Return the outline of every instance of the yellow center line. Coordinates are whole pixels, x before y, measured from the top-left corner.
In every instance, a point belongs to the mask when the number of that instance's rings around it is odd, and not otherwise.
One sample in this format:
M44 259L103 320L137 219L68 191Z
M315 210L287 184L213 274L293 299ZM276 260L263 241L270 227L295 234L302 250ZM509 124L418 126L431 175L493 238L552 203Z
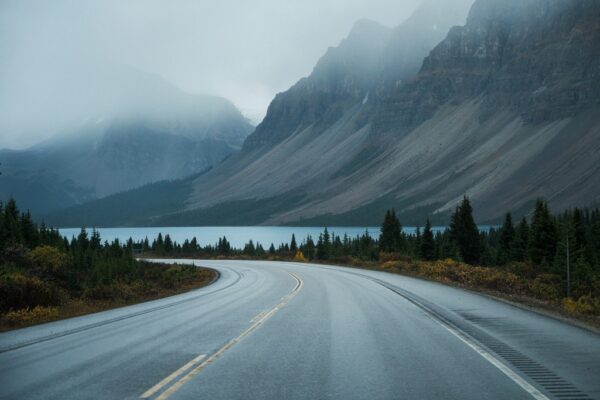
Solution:
M200 364L182 377L155 399L157 400L165 400L178 390L187 382L200 373L205 367L218 359L222 354L255 330L284 306L300 291L303 285L303 281L299 277L292 273L288 272L296 281L297 283L293 290L287 295L282 298L282 301L269 311L260 313L254 318L255 322L248 328L238 336L232 339ZM155 388L153 387L143 394L140 398L148 398L144 396ZM191 362L174 373L181 371L185 371ZM180 374L178 374L164 384L167 384ZM156 392L154 390L150 396ZM171 377L171 375L163 380ZM155 386L162 384L162 382Z
M140 397L145 399L150 397L160 390L166 385L183 373L206 357L206 354L201 354L165 378L157 384L143 393Z

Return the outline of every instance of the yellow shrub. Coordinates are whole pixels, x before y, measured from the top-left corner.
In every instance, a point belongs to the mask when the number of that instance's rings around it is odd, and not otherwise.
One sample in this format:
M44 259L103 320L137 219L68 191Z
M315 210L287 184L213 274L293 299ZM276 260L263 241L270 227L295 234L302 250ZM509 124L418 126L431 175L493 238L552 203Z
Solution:
M33 263L38 266L51 273L57 273L63 270L66 264L66 256L56 248L49 246L39 246L32 250L29 255Z
M305 262L307 260L302 252L303 251L298 250L295 255L294 258L295 261L301 262Z
M11 311L5 314L3 318L8 324L13 325L30 324L38 322L43 322L55 319L60 315L57 307L49 307L37 306L32 309L28 308Z
M565 310L570 314L579 314L596 315L600 314L600 299L595 298L588 295L580 297L577 301L571 298L567 298L563 300L563 306Z

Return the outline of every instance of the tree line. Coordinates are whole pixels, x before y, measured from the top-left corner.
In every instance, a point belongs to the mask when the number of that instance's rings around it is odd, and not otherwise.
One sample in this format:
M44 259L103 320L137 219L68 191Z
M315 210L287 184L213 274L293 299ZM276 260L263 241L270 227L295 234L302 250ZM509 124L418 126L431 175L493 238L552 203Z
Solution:
M330 232L326 227L316 239L309 235L299 243L293 234L290 243L272 244L267 248L251 240L239 249L234 249L224 236L214 245L200 246L196 238L177 244L167 235L160 234L151 244L146 240L138 242L129 241L129 246L139 252L150 252L158 255L206 257L238 257L343 261L348 258L375 262L383 257L410 258L415 260L430 261L451 259L473 265L504 268L532 278L541 274L551 274L566 282L567 257L570 265L570 278L575 295L596 294L600 289L600 210L574 208L553 216L546 201L541 199L537 201L530 218L524 217L514 222L511 213L507 213L501 226L481 229L476 225L470 200L466 195L452 213L448 229L434 229L428 218L422 228L418 227L415 233L406 233L394 210L388 210L383 219L379 236L375 237L367 231L357 237L340 236Z
M89 232L83 227L77 236L70 239L62 236L59 231L34 222L29 212L20 212L15 201L11 198L5 203L0 202L0 324L7 314L16 310L29 310L14 315L21 317L31 317L30 311L58 307L74 301L94 302L103 301L122 303L158 294L161 290L169 290L197 275L198 270L190 266L169 266L137 262L130 246L117 240L103 243L97 230Z

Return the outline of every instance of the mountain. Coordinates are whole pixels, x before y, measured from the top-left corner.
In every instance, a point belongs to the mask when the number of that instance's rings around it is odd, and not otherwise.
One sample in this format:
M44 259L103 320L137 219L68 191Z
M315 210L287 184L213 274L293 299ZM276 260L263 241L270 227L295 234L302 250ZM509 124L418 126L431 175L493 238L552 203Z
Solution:
M116 104L129 104L129 108L110 106L110 101L98 106L98 116L31 148L24 150L0 150L1 173L0 178L0 192L3 199L12 195L25 207L36 213L45 213L159 181L183 178L216 165L240 149L244 140L253 128L230 101L218 97L186 94L157 76L127 69L121 74L119 87L110 93Z
M479 222L496 221L508 210L523 216L537 197L545 197L555 209L589 205L600 201L600 62L600 3L593 0L478 0L469 8L469 2L424 2L411 18L392 31L369 21L360 21L340 46L328 50L310 75L273 100L264 120L246 140L242 150L208 172L183 184L190 192L179 208L151 215L156 225L212 223L214 215L226 215L237 224L347 224L360 225L378 223L385 210L394 206L404 223L421 223L428 214L443 223L464 193L470 196Z

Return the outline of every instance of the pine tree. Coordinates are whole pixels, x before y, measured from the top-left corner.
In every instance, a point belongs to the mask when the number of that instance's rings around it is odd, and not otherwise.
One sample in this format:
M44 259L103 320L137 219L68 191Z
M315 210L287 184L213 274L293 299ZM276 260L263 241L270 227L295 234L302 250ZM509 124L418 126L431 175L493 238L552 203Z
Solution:
M20 236L22 239L25 246L31 249L38 245L38 241L39 235L36 227L31 218L31 215L28 210L26 213L22 213L19 220Z
M172 240L169 234L166 234L164 238L164 249L166 254L170 254L172 253L174 249L174 245Z
M295 254L298 249L297 243L296 241L295 234L292 234L292 236L290 244L290 251L294 253Z
M252 240L250 239L248 243L245 246L243 250L244 254L252 256L255 255L256 249Z
M480 260L482 252L482 246L479 231L472 215L473 211L468 197L464 196L463 200L460 205L456 208L455 212L452 216L450 228L450 233L458 248L461 257L464 262L470 264L477 264Z
M22 243L22 238L21 233L19 227L19 212L15 200L11 197L8 201L4 207L3 224L5 232L4 234L5 240L4 238L5 245L14 245Z
M600 218L595 221L591 229L591 238L590 247L592 247L592 251L594 255L594 265L596 265L597 272L600 273Z
M326 251L323 238L323 234L320 234L317 242L316 249L316 258L319 260L326 260L328 257L327 251Z
M414 256L418 257L420 256L421 248L422 235L420 226L417 226L416 229L412 249L411 247L411 252Z
M402 227L393 209L387 211L382 224L379 242L380 251L387 252L395 252L401 250L401 233Z
M315 244L313 240L311 235L308 235L306 240L306 244L304 253L306 257L310 260L314 259L315 257Z
M429 261L435 259L435 245L433 233L431 229L431 225L429 217L426 222L421 241L420 253L422 258Z
M515 231L512 220L512 217L510 213L507 213L503 224L500 231L500 236L498 258L498 264L502 265L508 262L512 261L513 249L512 249L515 239Z
M528 258L529 250L529 244L530 230L526 218L523 218L520 222L516 230L515 235L514 241L512 245L512 260L517 261L523 262Z
M531 227L531 237L530 248L531 258L534 263L538 265L549 265L553 262L557 247L557 228L553 217L551 216L547 202L541 199L536 202L534 214Z

